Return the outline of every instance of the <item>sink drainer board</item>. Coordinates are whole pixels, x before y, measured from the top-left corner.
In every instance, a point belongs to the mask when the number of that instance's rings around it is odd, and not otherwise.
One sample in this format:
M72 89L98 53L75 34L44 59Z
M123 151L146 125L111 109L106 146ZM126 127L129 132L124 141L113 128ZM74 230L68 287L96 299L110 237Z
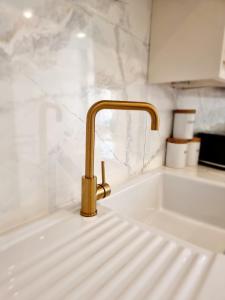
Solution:
M101 204L148 225L157 228L174 236L180 239L185 240L193 244L217 253L224 253L225 237L225 182L217 183L207 179L189 176L179 176L173 172L165 171L161 171L150 175L130 186L101 202Z
M5 249L1 254L0 293L0 299L40 300L60 300L64 299L79 300L102 300L106 299L115 300L119 299L128 300L151 299L164 300L185 299L192 300L199 296L198 300L211 300L212 298L201 297L203 283L207 280L207 275L212 269L214 262L214 255L210 252L170 239L164 235L146 229L131 220L120 217L117 213L99 208L98 217L94 219L82 220L78 213L72 213L68 219L38 232L34 230L27 239L22 235L16 244Z

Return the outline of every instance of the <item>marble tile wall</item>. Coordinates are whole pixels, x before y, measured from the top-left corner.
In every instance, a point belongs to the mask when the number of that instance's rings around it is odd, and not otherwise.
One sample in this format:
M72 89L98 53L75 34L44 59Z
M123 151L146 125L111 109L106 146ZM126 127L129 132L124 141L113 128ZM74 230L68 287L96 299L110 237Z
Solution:
M197 111L196 115L195 132L205 132L218 133L225 134L225 90L217 88L199 88L201 89L183 90L178 90L176 98L176 108L195 108Z
M107 176L112 188L133 176L162 164L164 157L165 138L171 133L171 111L174 107L176 93L168 86L148 86L147 81L151 4L149 0L0 0L0 128L1 132L0 151L0 232L17 225L53 211L57 208L69 204L80 203L80 179L84 171L85 115L91 104L100 99L123 99L148 101L156 105L159 110L161 121L160 134L148 131L149 121L145 113L132 112L104 111L98 115L96 129L96 174L99 175L100 160L106 160Z

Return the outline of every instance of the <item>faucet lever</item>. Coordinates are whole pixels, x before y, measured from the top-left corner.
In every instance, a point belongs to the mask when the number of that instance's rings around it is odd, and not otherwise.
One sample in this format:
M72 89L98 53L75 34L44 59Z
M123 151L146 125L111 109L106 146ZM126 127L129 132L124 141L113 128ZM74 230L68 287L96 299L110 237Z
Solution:
M103 161L101 161L101 169L102 181L101 183L97 185L97 190L96 199L98 200L106 197L111 194L111 189L109 185L106 181L105 170L105 162Z
M102 180L102 184L103 186L106 182L105 171L105 162L103 161L101 161L101 168Z

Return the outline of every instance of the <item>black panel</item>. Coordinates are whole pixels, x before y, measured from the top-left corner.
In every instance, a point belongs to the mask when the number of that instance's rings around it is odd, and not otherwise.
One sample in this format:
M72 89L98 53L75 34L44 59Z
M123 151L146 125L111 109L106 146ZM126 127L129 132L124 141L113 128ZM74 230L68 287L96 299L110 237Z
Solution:
M201 164L225 170L225 135L212 134L206 133L199 133L197 136L201 138L201 145L199 159L199 164Z

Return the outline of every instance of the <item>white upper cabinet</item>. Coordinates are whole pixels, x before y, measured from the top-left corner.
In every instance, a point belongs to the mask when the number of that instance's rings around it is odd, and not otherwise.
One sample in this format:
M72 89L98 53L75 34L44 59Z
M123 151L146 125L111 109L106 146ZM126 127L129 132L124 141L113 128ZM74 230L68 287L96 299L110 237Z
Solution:
M225 86L225 0L153 0L152 16L150 54L149 75L149 81L152 83L171 83L175 86L184 88L206 86Z

